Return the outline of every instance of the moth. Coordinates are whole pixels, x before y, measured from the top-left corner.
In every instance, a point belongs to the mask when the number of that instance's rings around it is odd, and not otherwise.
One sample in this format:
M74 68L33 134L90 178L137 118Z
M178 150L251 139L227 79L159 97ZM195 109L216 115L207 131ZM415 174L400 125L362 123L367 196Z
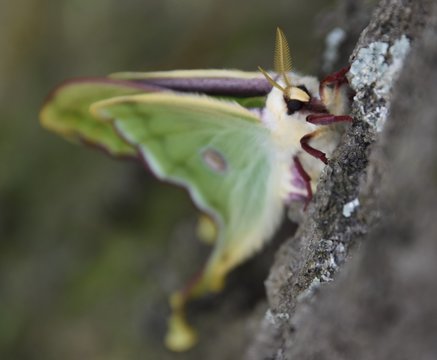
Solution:
M348 114L349 94L345 68L320 82L314 77L300 75L291 71L291 59L287 39L278 27L276 34L274 71L245 72L233 70L185 70L141 73L133 72L116 73L104 78L89 78L66 81L51 93L42 108L40 118L43 126L70 140L93 145L117 157L133 157L144 162L158 178L186 188L195 204L213 223L217 231L211 256L201 274L187 286L170 297L172 311L166 343L171 350L182 351L192 347L197 338L195 330L186 322L185 308L187 301L207 293L221 291L228 273L262 247L279 226L285 206L298 201L304 209L315 190L320 173L338 144L345 125L352 120Z

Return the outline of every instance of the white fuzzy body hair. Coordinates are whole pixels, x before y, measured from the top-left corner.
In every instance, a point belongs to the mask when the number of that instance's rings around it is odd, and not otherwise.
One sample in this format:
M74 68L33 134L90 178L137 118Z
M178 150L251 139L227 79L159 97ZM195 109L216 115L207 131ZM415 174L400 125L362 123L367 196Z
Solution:
M306 121L306 117L311 113L307 111L297 111L289 115L283 93L280 89L274 88L269 94L266 101L266 106L262 116L262 120L266 127L271 130L274 141L277 146L277 153L278 161L281 165L282 178L280 191L282 198L286 201L290 198L290 194L307 196L307 190L301 186L297 186L293 178L293 157L298 156L299 160L307 173L311 178L311 185L313 192L315 190L318 178L325 164L320 160L303 151L300 142L301 138L310 133L316 130L320 131L329 136L321 136L312 140L311 145L323 151L328 155L332 153L339 141L340 133L336 131L337 125L327 125L323 126L312 124ZM300 76L291 72L290 77L291 83L295 86L304 85L309 92L312 98L320 100L319 93L319 81L315 77L305 76ZM280 78L278 81L279 85L284 86L284 84Z

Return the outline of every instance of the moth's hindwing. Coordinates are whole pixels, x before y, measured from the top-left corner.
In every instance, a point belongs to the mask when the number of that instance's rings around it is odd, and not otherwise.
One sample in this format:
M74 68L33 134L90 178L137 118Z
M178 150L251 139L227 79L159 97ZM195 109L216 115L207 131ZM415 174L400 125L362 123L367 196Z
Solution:
M246 258L255 250L261 246L263 240L271 234L279 218L278 213L282 208L278 187L280 174L275 161L276 151L269 132L261 123L258 117L237 104L220 101L208 97L163 93L118 97L93 104L92 110L95 115L106 121L112 122L120 135L130 144L138 149L156 175L160 178L186 187L197 206L213 217L220 227L217 243L206 269L201 286L205 290L217 290L222 286L223 278L228 271Z

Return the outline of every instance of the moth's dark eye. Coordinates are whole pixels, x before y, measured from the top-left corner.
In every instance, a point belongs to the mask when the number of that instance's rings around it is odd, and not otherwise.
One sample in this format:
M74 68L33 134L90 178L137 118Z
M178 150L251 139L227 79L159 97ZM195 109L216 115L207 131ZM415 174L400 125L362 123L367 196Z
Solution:
M293 99L289 99L285 97L284 98L285 103L286 101L287 108L288 112L287 110L288 115L292 115L295 112L301 110L305 103L299 100ZM306 92L310 97L311 97L310 93L304 85L300 85L296 87Z
M298 100L292 99L288 99L284 97L285 103L286 101L287 108L288 112L287 110L288 115L292 115L294 112L298 111L303 107L304 103Z

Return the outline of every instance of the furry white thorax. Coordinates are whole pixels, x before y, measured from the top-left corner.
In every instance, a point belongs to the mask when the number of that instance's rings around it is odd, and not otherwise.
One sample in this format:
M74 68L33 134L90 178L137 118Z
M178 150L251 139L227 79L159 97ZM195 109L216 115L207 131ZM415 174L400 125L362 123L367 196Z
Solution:
M271 131L274 142L277 146L277 163L279 164L281 181L280 190L282 199L287 199L290 193L299 193L303 196L306 196L306 191L301 189L295 188L292 184L292 178L291 169L294 156L299 155L302 160L316 163L317 173L319 173L324 164L318 164L319 160L313 159L307 154L303 152L300 143L300 139L304 136L316 130L317 126L306 121L307 112L301 111L297 111L291 115L288 115L288 110L282 91L274 87L267 97L266 104L262 117L263 124ZM310 93L311 97L319 99L319 82L316 78L307 76L299 76L293 73L290 76L291 83L295 86L304 85ZM284 86L282 79L278 80L279 85Z

